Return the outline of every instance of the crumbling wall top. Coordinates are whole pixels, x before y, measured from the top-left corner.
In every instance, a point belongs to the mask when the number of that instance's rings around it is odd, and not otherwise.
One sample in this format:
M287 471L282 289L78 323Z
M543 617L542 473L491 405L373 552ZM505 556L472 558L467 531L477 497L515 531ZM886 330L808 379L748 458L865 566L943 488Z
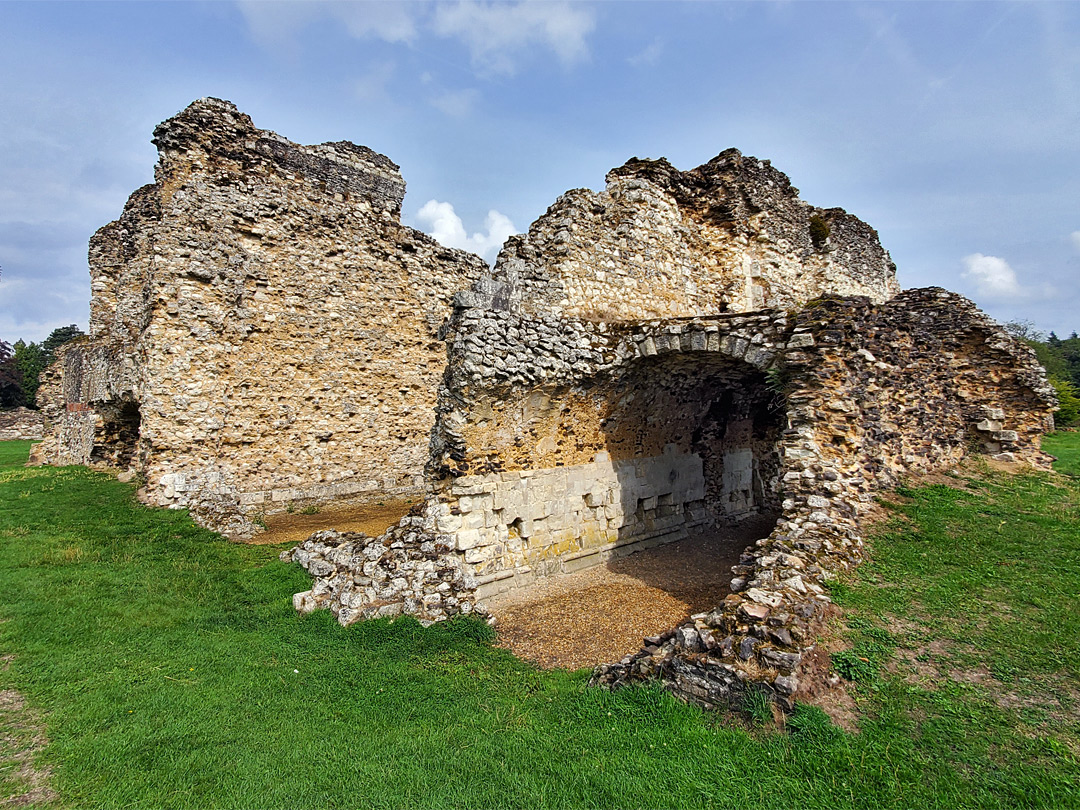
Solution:
M728 149L707 163L689 171L679 171L666 160L633 159L608 173L604 192L577 189L566 192L524 234L507 240L494 273L493 293L492 305L601 321L697 316L711 313L794 307L822 294L865 295L880 303L899 292L894 265L871 227L841 209L820 209L803 202L788 177L765 161Z
M204 98L194 102L177 115L160 124L154 131L153 141L161 155L156 177L159 184L167 185L171 176L178 173L182 175L187 161L197 161L200 152L212 163L225 170L243 175L252 174L260 163L266 168L288 176L305 178L330 194L341 195L344 200L358 196L368 201L373 207L390 212L395 217L399 216L406 187L398 166L388 158L366 147L343 141L309 146L298 145L270 131L257 129L249 116L241 112L230 102L214 98Z

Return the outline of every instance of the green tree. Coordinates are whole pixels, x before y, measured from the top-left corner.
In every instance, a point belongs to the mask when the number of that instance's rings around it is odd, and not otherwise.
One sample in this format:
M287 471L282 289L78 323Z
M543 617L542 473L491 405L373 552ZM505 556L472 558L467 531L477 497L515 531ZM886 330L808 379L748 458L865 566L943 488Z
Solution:
M0 407L17 407L23 403L19 372L14 361L14 353L10 344L0 339Z
M21 339L13 345L13 358L20 377L20 384L23 395L23 401L28 407L37 408L36 396L40 383L40 375L47 366L44 352L40 346L32 342L28 344Z
M1068 339L1060 340L1053 331L1047 336L1037 330L1030 321L1012 321L1003 325L1006 331L1032 348L1040 362L1046 370L1050 384L1054 387L1059 399L1060 409L1055 415L1055 424L1059 427L1073 426L1080 423L1080 339L1074 331Z
M1059 410L1054 414L1055 427L1065 427L1074 426L1080 423L1080 390L1071 380L1055 375L1050 375L1049 381L1057 393L1059 401Z
M40 347L45 357L45 366L51 365L55 359L56 351L64 344L85 335L77 325L71 323L71 325L54 329L46 339L42 343Z

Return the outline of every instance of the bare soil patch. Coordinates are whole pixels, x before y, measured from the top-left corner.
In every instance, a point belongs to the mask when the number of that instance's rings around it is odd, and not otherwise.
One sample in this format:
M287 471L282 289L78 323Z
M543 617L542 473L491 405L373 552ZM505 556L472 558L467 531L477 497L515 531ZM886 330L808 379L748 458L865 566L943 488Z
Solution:
M244 542L257 545L299 543L305 540L314 532L330 529L342 532L348 531L365 533L372 536L379 536L390 526L396 524L412 507L412 502L403 500L389 500L373 504L324 507L314 514L292 513L287 512L269 516L265 519L267 530Z
M576 669L615 661L640 649L644 638L672 629L693 614L715 608L730 591L731 569L747 546L767 535L775 524L775 516L757 516L735 523L694 529L690 537L660 547L638 552L574 574L552 577L518 593L503 597L490 605L497 619L498 645L542 667Z
M57 797L47 782L51 774L48 768L38 767L35 763L37 756L47 743L44 725L34 712L27 706L24 698L18 691L10 690L0 690L0 780L3 784L4 797L0 799L0 805L11 806L40 805L51 801Z

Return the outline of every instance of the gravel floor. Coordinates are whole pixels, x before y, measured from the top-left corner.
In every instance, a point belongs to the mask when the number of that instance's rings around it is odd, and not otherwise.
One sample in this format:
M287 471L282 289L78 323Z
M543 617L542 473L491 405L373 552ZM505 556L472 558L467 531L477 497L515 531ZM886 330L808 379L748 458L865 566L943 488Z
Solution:
M689 538L625 557L581 572L550 578L522 594L514 594L493 604L499 636L498 644L519 656L547 668L577 669L615 661L641 648L643 638L672 628L693 614L714 608L730 592L731 566L736 564L742 551L756 540L769 534L777 518L762 515L714 528L697 528Z

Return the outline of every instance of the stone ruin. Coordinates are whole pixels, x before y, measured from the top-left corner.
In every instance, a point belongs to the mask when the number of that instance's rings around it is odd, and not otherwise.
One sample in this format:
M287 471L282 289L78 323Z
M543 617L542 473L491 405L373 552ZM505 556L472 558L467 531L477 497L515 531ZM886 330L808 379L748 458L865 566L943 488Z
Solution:
M949 467L971 452L1046 467L1039 443L1057 403L1035 356L959 295L937 288L902 291L874 229L840 209L814 209L771 164L730 150L686 173L661 160L633 160L609 173L605 191L567 191L525 234L509 238L491 271L475 256L447 249L398 222L404 185L389 159L348 143L303 147L257 129L229 103L207 98L157 128L157 182L134 193L121 220L100 230L91 243L92 336L65 349L45 387L50 433L38 456L51 463L100 462L142 474L146 502L189 508L197 521L236 537L253 533L255 517L294 502L421 494L412 512L380 537L324 531L283 555L311 571L315 587L293 598L298 610L329 608L343 625L368 617L408 614L428 623L464 613L487 614L500 595L640 549L679 539L696 527L761 514L777 517L774 530L743 552L724 602L660 636L620 662L597 667L593 682L611 685L658 677L675 694L707 707L737 702L751 686L789 707L829 603L827 582L861 561L861 520L878 494L906 475Z
M481 258L445 247L399 222L405 185L394 162L366 148L343 142L304 147L256 127L229 102L203 98L154 130L159 153L154 182L133 193L121 217L92 236L89 253L92 288L90 338L70 345L45 377L40 398L52 430L36 455L51 464L101 463L140 475L142 500L154 505L189 508L196 521L238 539L256 534L261 516L288 508L345 499L374 500L388 496L423 497L427 444L446 353L439 331L448 317L452 295L488 270Z

